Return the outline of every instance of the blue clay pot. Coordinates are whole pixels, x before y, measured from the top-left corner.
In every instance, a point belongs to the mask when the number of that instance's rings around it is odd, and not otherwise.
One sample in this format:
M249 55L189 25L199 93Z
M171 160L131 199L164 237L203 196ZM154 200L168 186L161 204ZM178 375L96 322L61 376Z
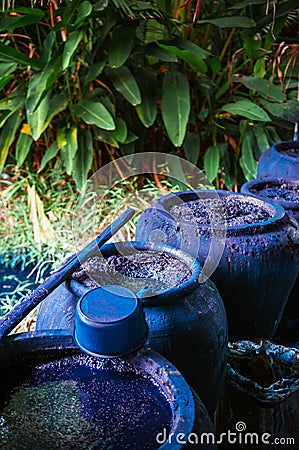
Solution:
M257 178L277 178L298 179L299 173L299 142L295 141L282 141L274 144L260 156L257 169ZM294 153L290 152L290 149L294 149Z
M252 222L238 225L226 225L226 238L223 253L215 270L211 275L211 279L216 285L224 301L228 320L229 334L229 341L265 337L269 338L273 337L281 317L298 272L298 265L299 237L298 224L287 215L281 206L273 202L256 199L240 194L224 191L216 191L222 201L229 202L231 198L234 203L240 202L247 205L249 209L257 204L268 210L271 217L264 220L252 220ZM215 192L207 191L187 191L178 193L172 193L159 199L140 216L136 229L136 239L155 240L156 236L164 239L165 243L197 255L196 256L203 267L208 256L213 236L211 226L198 223L192 226L190 220L178 219L169 212L174 204L197 201L199 197L204 200L215 199ZM216 226L213 232L223 231L225 225L219 225L219 230Z
M278 178L269 178L265 179L258 179L246 182L241 188L241 192L246 195L249 195L263 199L267 198L274 200L282 206L289 215L299 222L299 180L284 179ZM297 279L289 297L284 314L284 318L291 319L299 319L299 278L297 274ZM275 191L275 198L273 199L273 187L276 190L281 188L283 190L286 185L296 189L298 196L298 200L286 200L282 193L279 197L279 191Z
M197 282L201 272L201 267L196 259L183 252L167 246L161 246L156 244L136 242L121 242L113 244L108 244L102 247L101 252L104 258L111 255L124 254L150 250L156 252L162 252L173 256L188 266L190 270L189 278L180 284L157 294L140 297L149 331L147 343L150 347L161 354L176 365L187 381L196 391L201 398L211 415L215 410L221 391L224 376L227 342L227 322L223 302L215 285L209 280L204 283ZM37 329L73 329L75 309L79 298L88 291L87 282L73 279L57 289L44 300L40 307L37 319Z
M217 448L216 444L200 444L202 433L208 433L215 438L213 426L208 414L201 400L193 393L184 379L175 367L159 354L148 349L143 349L128 358L111 359L94 357L81 352L75 344L73 337L61 331L18 334L2 339L0 343L0 365L3 376L0 391L1 429L1 447L6 449L27 448L50 448L99 449L103 450L116 449L131 450L143 448L151 450L194 448L213 449ZM191 445L197 435L199 445Z

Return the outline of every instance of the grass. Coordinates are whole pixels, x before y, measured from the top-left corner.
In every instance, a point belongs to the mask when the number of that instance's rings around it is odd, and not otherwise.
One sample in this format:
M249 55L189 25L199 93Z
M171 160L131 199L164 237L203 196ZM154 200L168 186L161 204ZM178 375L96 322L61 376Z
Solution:
M7 265L7 270L15 268L29 272L23 281L14 275L5 275L1 283L8 287L0 295L0 316L7 314L37 285L43 281L49 268L56 269L65 258L78 251L76 236L73 236L76 211L82 199L76 191L72 182L51 174L48 179L21 170L1 182L0 197L0 263ZM110 241L134 240L135 226L139 216L144 209L157 198L171 189L171 184L167 180L161 181L164 191L159 190L155 182L144 178L140 187L140 180L137 176L116 185L105 194L99 205L94 209L90 210L86 207L84 214L84 233L81 216L78 226L86 244L90 241L125 209L132 206L136 209L136 216L118 232ZM34 315L31 315L17 331L27 331L34 326Z

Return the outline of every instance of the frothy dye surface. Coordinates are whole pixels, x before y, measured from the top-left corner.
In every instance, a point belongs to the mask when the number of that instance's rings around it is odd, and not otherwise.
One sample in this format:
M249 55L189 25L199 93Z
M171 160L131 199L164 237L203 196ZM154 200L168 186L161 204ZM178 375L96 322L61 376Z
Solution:
M69 357L65 359L37 366L11 389L4 393L2 384L0 422L0 448L20 450L90 449L155 449L159 447L155 436L165 428L169 431L172 418L171 407L161 390L150 378L133 370L115 370L94 365L87 365L81 361L69 362ZM21 371L20 367L14 369Z

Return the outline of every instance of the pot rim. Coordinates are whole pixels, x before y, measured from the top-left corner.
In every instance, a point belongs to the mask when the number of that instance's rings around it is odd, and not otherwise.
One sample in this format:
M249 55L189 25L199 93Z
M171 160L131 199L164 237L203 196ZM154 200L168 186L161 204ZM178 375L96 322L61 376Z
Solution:
M145 297L138 297L144 305L149 305L160 304L161 302L174 300L186 293L193 291L199 283L198 281L202 271L201 265L196 258L181 250L165 244L159 244L151 242L133 241L122 241L106 244L92 256L96 256L100 254L105 256L117 252L121 247L129 249L129 248L140 251L148 250L167 253L177 258L182 262L187 265L192 275L184 282L159 293ZM73 285L68 288L76 295L78 295L73 289Z
M283 218L285 215L285 210L281 205L273 201L267 199L263 200L256 198L257 201L263 202L272 207L274 215L268 219L258 222L240 225L227 225L225 222L224 226L211 226L207 224L202 224L196 223L197 227L202 230L221 230L225 229L229 232L233 234L243 231L252 231L272 225ZM214 198L218 197L222 197L230 195L235 195L249 199L251 198L243 193L221 190L188 190L184 191L171 193L157 200L151 208L155 208L160 210L160 212L167 216L168 219L179 223L190 224L188 221L174 218L165 207L165 203L175 196L181 197L182 196L196 196L196 199L202 195L206 197L214 193ZM160 204L164 209L159 208Z
M280 146L286 146L290 148L299 148L299 142L297 141L289 140L287 141L280 141L273 144L268 150L273 152L276 157L278 157L279 156L288 161L296 164L297 162L299 165L299 158L293 157L295 156L286 155L283 151L279 151L278 148ZM261 156L263 156L264 152Z
M284 183L286 184L295 185L299 188L299 180L295 179L281 178L282 177L276 178L260 178L253 180L251 180L243 184L241 188L241 193L252 196L256 198L259 198L268 200L268 198L263 196L256 193L251 192L251 188L255 188L259 191L266 185L279 186ZM299 202L293 201L289 201L282 199L274 199L270 201L276 202L286 209L290 209L295 210L299 209Z

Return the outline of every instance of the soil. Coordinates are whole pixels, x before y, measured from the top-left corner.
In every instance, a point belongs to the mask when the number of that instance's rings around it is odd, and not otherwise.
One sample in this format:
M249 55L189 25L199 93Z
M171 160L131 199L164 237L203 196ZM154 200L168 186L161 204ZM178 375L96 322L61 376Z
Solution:
M198 199L183 203L178 204L171 207L169 213L175 218L184 221L196 223L203 225L212 224L213 226L222 225L233 226L237 226L261 222L273 217L274 213L272 207L260 200L238 195L226 195L220 199Z
M282 182L282 183L278 185L274 185L270 183L268 184L263 184L263 187L261 189L255 188L251 188L251 193L258 195L271 199L276 200L281 200L291 202L299 202L299 193L298 184L291 184L286 182Z
M73 274L73 278L91 288L97 287L103 285L120 285L125 287L136 293L142 289L147 296L169 289L183 283L189 279L191 275L190 268L184 263L177 258L166 253L150 251L136 251L135 253L127 255L122 255L118 253L105 258L97 256L91 258L84 262L79 270Z

